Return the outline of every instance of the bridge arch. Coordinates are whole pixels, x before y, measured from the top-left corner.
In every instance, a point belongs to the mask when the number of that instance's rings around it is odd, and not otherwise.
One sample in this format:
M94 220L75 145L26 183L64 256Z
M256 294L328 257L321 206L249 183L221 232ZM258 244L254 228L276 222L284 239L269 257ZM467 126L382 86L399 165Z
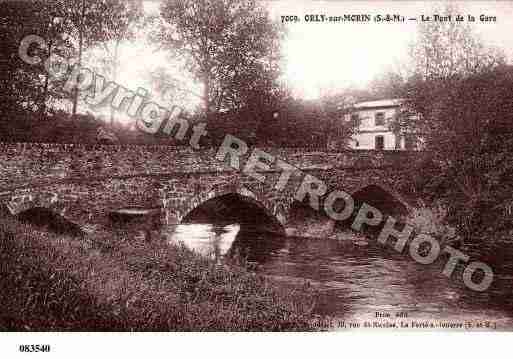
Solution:
M70 194L63 195L47 188L30 188L19 191L14 191L9 194L4 203L5 208L9 214L25 221L43 224L43 219L49 221L50 227L54 227L58 233L60 227L69 230L74 233L78 233L82 228L82 222L73 209L75 209L78 197ZM31 218L35 219L32 222Z
M50 231L59 234L66 234L79 235L83 234L82 227L75 223L50 207L33 206L33 207L27 208L19 212L14 215L18 220L38 227L42 227L46 228Z
M34 208L45 209L65 218L65 215L67 208L63 202L59 200L59 196L56 192L41 190L35 190L30 189L17 193L12 192L9 199L6 203L6 207L13 216L17 216L21 213L25 212Z
M376 182L369 182L361 185L357 190L352 193L352 196L356 204L366 203L382 211L383 215L391 215L398 218L403 217L411 213L411 207L401 194L400 194L395 190L385 184Z
M281 234L285 234L286 217L284 213L284 207L278 203L272 203L268 200L259 196L243 187L230 187L201 193L193 197L185 203L181 209L175 215L178 223L184 223L195 219L204 217L209 210L211 213L219 211L220 216L225 216L229 219L238 218L243 221L252 216L255 218L253 225L262 224L271 231L276 232Z

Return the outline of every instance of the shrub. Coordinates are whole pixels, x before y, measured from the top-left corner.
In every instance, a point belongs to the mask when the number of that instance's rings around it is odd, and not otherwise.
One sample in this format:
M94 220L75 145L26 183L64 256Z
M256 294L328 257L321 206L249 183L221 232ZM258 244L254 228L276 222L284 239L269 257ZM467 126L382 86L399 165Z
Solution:
M447 215L448 211L439 203L436 203L430 207L424 206L413 208L409 216L407 217L406 222L414 227L415 232L427 234L437 239L442 244L450 244L461 239L457 236L455 228L447 223Z

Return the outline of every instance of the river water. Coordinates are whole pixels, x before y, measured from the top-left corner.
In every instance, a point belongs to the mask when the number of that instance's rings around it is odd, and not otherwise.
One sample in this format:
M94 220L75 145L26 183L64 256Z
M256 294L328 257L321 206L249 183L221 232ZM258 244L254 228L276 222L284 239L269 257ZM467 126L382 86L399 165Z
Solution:
M461 278L461 272L455 272L451 278L444 277L442 270L446 262L442 259L428 266L414 262L407 254L400 254L368 237L345 230L333 237L321 239L293 238L269 234L237 224L184 224L168 227L165 232L171 242L182 242L188 247L204 255L220 259L238 253L256 264L257 271L279 282L303 284L306 280L320 293L314 309L315 314L330 316L340 322L355 323L362 329L364 321L376 323L405 322L412 328L413 322L438 325L442 322L466 325L474 329L491 328L513 330L512 286L513 282L513 256L505 255L498 259L496 254L487 258L494 261L495 281L486 292L475 292L465 287ZM391 318L377 317L376 312L386 316Z

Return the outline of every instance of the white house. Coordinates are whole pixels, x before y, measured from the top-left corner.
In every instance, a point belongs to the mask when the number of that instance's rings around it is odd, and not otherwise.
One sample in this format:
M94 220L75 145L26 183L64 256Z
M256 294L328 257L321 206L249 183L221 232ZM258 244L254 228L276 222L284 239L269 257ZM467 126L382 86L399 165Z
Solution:
M350 142L350 147L356 149L398 150L409 149L415 149L416 145L412 136L403 136L393 132L389 125L391 121L399 111L403 102L402 99L383 99L385 100L369 101L357 103L353 106L353 111L345 116L346 121L351 121L357 124L357 129Z

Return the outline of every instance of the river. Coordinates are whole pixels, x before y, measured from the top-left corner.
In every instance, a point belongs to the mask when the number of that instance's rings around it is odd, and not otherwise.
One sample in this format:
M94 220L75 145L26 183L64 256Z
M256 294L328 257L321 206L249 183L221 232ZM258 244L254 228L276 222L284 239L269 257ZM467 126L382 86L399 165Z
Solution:
M185 224L167 227L165 232L171 242L182 242L188 247L204 255L220 259L238 253L256 264L257 271L279 282L300 283L307 281L320 292L314 312L320 315L327 315L341 321L358 323L389 318L377 318L376 312L389 317L391 321L426 322L474 323L472 329L486 329L487 325L497 329L513 330L512 279L513 269L509 263L513 263L513 256L502 256L501 263L497 262L497 256L492 257L500 267L491 287L486 292L475 292L465 287L461 279L461 273L454 273L450 279L441 273L445 262L441 259L430 266L415 263L407 254L401 254L371 239L348 230L338 233L337 238L311 239L273 235L239 225L240 224Z

